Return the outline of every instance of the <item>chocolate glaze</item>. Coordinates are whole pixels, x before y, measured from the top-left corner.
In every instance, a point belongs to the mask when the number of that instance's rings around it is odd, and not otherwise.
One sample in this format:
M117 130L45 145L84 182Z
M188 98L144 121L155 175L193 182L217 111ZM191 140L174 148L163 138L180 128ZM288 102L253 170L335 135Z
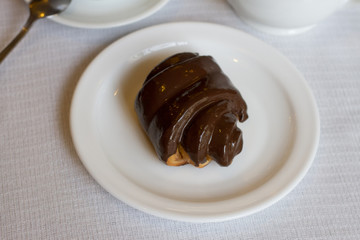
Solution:
M175 154L181 144L196 166L205 162L207 154L222 166L227 166L231 163L234 156L241 152L243 143L241 130L236 125L237 121L243 122L248 118L246 104L241 95L211 56L199 56L198 54L185 52L173 55L156 66L148 75L135 101L135 109L141 124L151 141L160 159L166 162L171 155Z

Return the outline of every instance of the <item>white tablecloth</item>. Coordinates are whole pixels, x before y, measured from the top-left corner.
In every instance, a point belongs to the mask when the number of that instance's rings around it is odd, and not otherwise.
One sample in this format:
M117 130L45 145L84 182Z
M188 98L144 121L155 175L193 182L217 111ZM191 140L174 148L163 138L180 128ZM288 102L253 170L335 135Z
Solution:
M225 0L171 0L168 4L158 12L142 21L118 28L93 30L74 28L58 24L50 20L42 20L36 23L26 37L0 67L0 239L168 239L356 239L360 239L360 1L351 2L309 32L301 35L286 37L274 36L257 32L240 21ZM130 207L112 196L96 183L83 166L74 149L69 130L69 111L72 95L80 75L95 56L110 43L135 30L160 23L189 20L217 23L233 27L249 33L275 47L292 61L305 77L315 96L319 109L321 121L321 135L319 147L313 165L301 183L288 195L274 205L260 212L240 219L218 223L195 224L168 220L152 216ZM27 9L21 0L0 0L0 48L6 45L18 31L27 18Z

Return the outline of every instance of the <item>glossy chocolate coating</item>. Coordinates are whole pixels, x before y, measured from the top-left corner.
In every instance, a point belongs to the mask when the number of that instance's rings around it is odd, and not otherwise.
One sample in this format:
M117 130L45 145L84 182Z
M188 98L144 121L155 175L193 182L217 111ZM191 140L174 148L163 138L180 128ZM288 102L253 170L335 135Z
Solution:
M222 166L228 166L236 154L240 153L243 145L242 132L237 126L237 121L244 122L248 117L246 111L248 107L238 91L211 56L200 56L194 53L180 53L167 58L153 69L147 77L135 101L135 109L141 124L151 141L160 159L166 162L171 155L175 154L181 144L196 166L205 162L207 154Z

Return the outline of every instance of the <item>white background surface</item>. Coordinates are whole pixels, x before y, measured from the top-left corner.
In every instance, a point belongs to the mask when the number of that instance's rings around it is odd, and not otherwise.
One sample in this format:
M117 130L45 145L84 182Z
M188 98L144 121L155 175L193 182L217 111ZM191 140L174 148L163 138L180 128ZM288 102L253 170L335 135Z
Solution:
M137 23L113 29L91 30L72 28L45 19L35 23L29 34L0 67L0 239L207 239L360 239L360 26L360 1L350 3L308 33L290 37L281 37L262 34L243 24L224 0L171 0L166 6L154 15ZM189 20L203 21L228 25L245 31L272 45L289 58L304 75L314 94L319 108L321 121L321 135L319 148L313 165L303 181L286 197L271 207L256 214L236 220L220 223L193 224L166 220L152 216L134 209L111 196L96 183L84 168L74 150L69 131L69 113L71 98L76 84L81 74L93 58L110 43L132 31L160 23ZM20 29L27 16L27 11L22 0L1 0L0 5L0 47L5 46Z

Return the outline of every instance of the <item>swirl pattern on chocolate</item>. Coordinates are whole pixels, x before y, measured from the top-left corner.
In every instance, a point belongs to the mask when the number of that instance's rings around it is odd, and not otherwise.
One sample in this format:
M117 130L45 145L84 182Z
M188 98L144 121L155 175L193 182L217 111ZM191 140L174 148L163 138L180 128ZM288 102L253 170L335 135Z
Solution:
M166 59L158 65L150 72L137 96L135 103L135 109L141 124L151 141L159 158L169 165L179 165L190 163L198 167L203 167L211 160L215 160L219 165L224 166L230 165L235 155L241 152L243 145L242 132L237 126L238 121L243 122L248 118L247 111L247 106L241 95L211 56L200 56L195 53L186 52L173 55Z

